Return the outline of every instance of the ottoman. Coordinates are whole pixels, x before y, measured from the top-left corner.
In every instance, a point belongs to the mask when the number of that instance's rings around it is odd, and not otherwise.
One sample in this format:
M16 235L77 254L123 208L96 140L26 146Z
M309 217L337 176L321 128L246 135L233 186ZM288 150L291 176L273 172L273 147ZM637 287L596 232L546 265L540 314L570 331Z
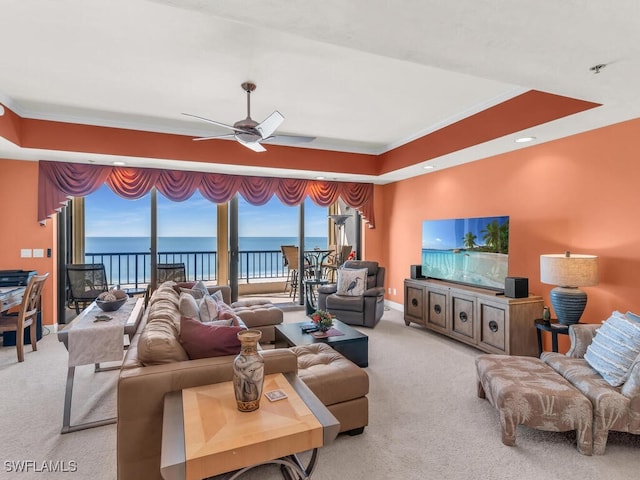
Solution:
M368 400L366 396L369 391L369 379L366 372L326 344L319 343L308 345L298 346L289 348L297 355L298 369L298 375L341 424L340 431L355 435L362 433L368 422Z
M478 381L478 397L485 398L499 411L503 444L510 446L515 445L516 425L523 425L546 431L561 431L576 430L578 452L587 455L592 455L592 403L558 373L538 358L500 355L482 355L476 358Z
M241 318L248 328L257 329L262 332L261 343L273 343L275 339L274 325L283 323L283 312L277 307L267 300L255 299L248 300L238 301L231 304L231 307L237 315Z

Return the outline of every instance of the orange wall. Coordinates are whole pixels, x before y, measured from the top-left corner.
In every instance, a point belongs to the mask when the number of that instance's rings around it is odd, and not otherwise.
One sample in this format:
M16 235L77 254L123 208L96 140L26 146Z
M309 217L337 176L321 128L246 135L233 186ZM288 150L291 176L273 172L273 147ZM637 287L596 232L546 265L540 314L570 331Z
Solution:
M410 265L421 262L421 225L423 220L472 216L510 215L510 275L528 277L530 292L543 296L549 306L549 293L553 286L539 283L539 254L567 251L599 255L600 284L583 289L588 293L588 303L582 321L593 323L606 319L613 310L640 312L640 224L636 210L640 204L640 134L640 120L634 120L555 141L534 146L476 162L379 187L375 192L377 229L366 231L367 259L378 259L388 267L386 287L397 288L397 295L386 295L389 300L403 304L403 280L409 275Z
M510 215L510 275L529 277L530 292L542 295L548 305L551 286L539 283L539 255L543 253L561 253L568 249L575 253L590 253L600 256L600 282L598 286L585 288L590 298L582 320L595 323L607 317L613 309L640 311L639 278L636 273L640 264L640 222L635 221L635 207L640 204L640 163L637 159L640 148L639 119L548 143L537 145L472 163L375 188L376 229L365 229L365 258L378 260L387 267L386 288L395 288L398 294L386 296L391 301L403 304L403 281L409 274L409 265L420 263L421 224L424 219L493 215ZM55 272L55 221L40 226L35 220L37 196L37 162L0 160L0 198L3 208L3 229L0 242L0 269L16 268ZM45 287L44 299L45 323L52 323L54 308L54 278ZM20 248L53 248L53 258L20 259Z
M55 258L55 246L56 230L55 219L47 222L43 227L37 221L38 175L38 162L7 160L0 159L0 199L2 224L0 236L0 270L12 269L35 270L40 274L49 272L50 276L45 284L42 303L43 309L43 324L55 324L56 303L54 294L56 281ZM23 248L44 250L44 258L21 258L20 253ZM52 249L52 257L46 257L48 247Z

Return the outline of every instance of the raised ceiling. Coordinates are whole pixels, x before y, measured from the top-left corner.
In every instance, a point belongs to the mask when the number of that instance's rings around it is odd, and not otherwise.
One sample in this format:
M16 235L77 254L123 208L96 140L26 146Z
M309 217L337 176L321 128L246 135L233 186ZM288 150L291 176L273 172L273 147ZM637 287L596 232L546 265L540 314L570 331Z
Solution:
M207 136L229 133L223 129L182 116L183 111L230 124L246 116L245 96L239 85L249 79L258 85L252 97L252 118L260 121L277 108L286 118L277 133L317 137L302 148L380 155L423 137L441 133L454 126L457 139L468 136L449 149L439 150L423 139L424 154L373 173L302 168L294 171L271 162L272 156L253 152L242 165L212 161L195 163L186 158L109 152L91 148L73 149L50 142L16 144L0 138L0 157L109 163L117 158L129 164L283 176L323 176L383 183L425 173L422 167L427 161L439 169L523 147L513 142L518 135L531 135L544 142L640 116L640 105L636 100L636 79L640 77L639 1L619 0L613 6L604 2L570 1L507 2L496 0L303 1L171 0L0 0L1 28L0 102L23 119L30 119L191 136ZM508 108L499 107L532 90L592 103L563 118L539 118L540 124L519 123ZM506 112L500 122L512 126L495 135L477 136L477 123L465 120L494 108ZM598 74L589 69L598 63L607 65Z

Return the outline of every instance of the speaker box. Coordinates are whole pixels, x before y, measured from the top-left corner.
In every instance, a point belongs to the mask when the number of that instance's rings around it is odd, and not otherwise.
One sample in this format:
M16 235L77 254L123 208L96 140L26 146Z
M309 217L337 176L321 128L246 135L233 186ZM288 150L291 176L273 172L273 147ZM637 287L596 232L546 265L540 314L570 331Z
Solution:
M524 298L529 296L528 288L528 278L522 277L506 277L505 282L505 296L511 298Z
M411 265L411 269L410 278L413 279L420 279L424 278L422 275L422 266L420 265Z

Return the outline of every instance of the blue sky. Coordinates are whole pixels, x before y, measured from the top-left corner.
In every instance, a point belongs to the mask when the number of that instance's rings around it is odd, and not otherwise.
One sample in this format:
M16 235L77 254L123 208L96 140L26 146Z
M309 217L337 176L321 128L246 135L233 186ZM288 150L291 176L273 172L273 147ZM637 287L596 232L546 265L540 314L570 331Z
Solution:
M104 184L100 189L85 198L86 236L150 236L149 216L150 208L150 194L138 200L125 200L114 193ZM191 198L183 202L172 202L158 193L158 236L216 236L216 205L204 199L197 190ZM250 205L240 195L239 206L239 236L269 237L298 236L298 207L289 207L284 205L274 196L266 205L258 207ZM327 237L327 208L319 207L307 199L305 206L305 236Z
M489 223L495 220L501 225L508 220L508 216L501 216L497 217L485 217L458 219L429 220L423 222L422 237L422 249L443 249L464 248L464 235L468 232L473 232L476 236L476 245L483 245L483 231Z

